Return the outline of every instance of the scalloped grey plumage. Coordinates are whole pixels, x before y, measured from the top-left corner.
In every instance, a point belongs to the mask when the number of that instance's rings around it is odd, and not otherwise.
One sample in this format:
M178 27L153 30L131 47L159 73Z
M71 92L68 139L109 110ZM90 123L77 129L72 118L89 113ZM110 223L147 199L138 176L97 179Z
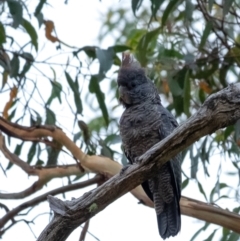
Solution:
M119 71L118 77L118 81L120 101L126 108L120 120L120 132L122 139L123 148L126 155L131 164L138 161L138 157L145 153L147 150L170 134L178 125L172 114L161 105L160 97L156 88L152 81L148 79L144 71L136 60L129 54L123 54L122 65ZM181 193L181 162L182 158L181 153L173 158L159 169L157 176L143 183L142 186L149 198L153 200L157 216L158 225L160 236L164 239L177 235L181 227L180 201Z

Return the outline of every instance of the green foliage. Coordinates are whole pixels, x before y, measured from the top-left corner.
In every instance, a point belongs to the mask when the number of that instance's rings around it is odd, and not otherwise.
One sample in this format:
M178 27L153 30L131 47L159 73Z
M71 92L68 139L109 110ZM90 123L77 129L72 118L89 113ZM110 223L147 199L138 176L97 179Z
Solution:
M30 164L32 162L33 158L34 157L36 153L36 149L37 143L33 143L30 148L28 154L27 158L27 162Z
M166 23L169 16L169 14L171 14L176 6L176 5L180 4L178 3L183 1L176 0L172 0L171 2L170 0L163 14L162 19L162 27L164 27Z
M180 124L196 112L209 95L225 87L232 82L239 82L240 52L239 18L237 1L230 0L219 3L215 1L165 0L148 0L148 5L144 5L142 0L132 0L129 9L120 5L111 7L102 17L102 27L97 37L99 42L97 46L91 45L73 47L61 41L61 36L57 36L54 43L48 36L44 41L39 37L43 30L47 37L47 31L39 28L46 23L44 12L45 8L52 1L40 0L33 4L32 11L24 1L7 0L0 3L1 12L0 31L0 68L2 79L1 95L10 94L14 87L17 91L16 97L7 99L2 105L2 113L9 100L10 104L7 108L8 120L38 126L43 124L60 126L86 154L100 154L120 161L123 165L127 165L127 158L118 151L121 141L118 130L118 120L120 115L116 81L116 73L121 63L121 52L130 51L143 66L158 88L164 104L178 119ZM211 160L220 152L232 168L226 175L237 179L240 171L239 153L240 139L240 121L233 126L230 126L200 140L185 150L183 164L189 161L189 169L183 170L184 180L181 188L186 191L190 185L194 184L197 192L207 201L218 204L221 199L228 201L232 199L239 201L239 183L225 183L221 176L223 161ZM18 156L26 152L26 162L43 166L58 165L65 152L60 144L53 141L51 146L43 143L34 143L30 145L16 144L14 153ZM214 240L220 232L222 236L221 240L236 240L240 237L235 233L224 228L207 232L205 240ZM210 224L206 222L193 236L191 240L197 240L199 235L209 230ZM210 177L216 179L214 186L206 188L200 173L204 173L206 179ZM102 48L102 42L109 37L113 39L114 44L106 48ZM214 162L214 170L218 169L217 175L213 177L211 173L211 163ZM44 48L49 44L53 52L48 54ZM229 209L239 213L239 206L233 206ZM11 171L12 166L10 162L4 171ZM44 59L40 57L41 51L49 56ZM54 28L48 34L55 35ZM78 175L73 181L83 177ZM8 30L14 27L14 32ZM11 146L11 137L8 142ZM90 212L94 211L91 206Z
M208 228L209 224L210 223L206 223L203 227L198 230L193 236L190 241L194 241L199 234L203 231L204 231Z
M74 99L77 111L78 114L82 114L83 106L82 108L82 103L80 97L79 87L77 77L75 81L74 82L70 75L66 72L65 71L65 75L68 83L71 89L74 94Z
M53 139L52 146L47 147L48 157L47 161L47 165L56 165L58 164L58 160L60 152L61 152L62 146L61 144L54 140Z
M90 80L89 86L89 90L91 93L95 93L96 95L97 101L98 99L99 106L102 112L104 120L107 126L109 124L109 120L107 108L106 106L104 93L102 92L100 88L98 76L92 76Z
M16 28L22 23L23 19L23 9L22 4L18 1L13 0L9 0L7 1L10 13L12 16L13 22L12 24L13 28Z
M139 61L143 67L145 67L147 63L147 55L153 51L152 47L156 45L155 44L157 39L157 37L160 31L160 28L157 28L152 31L148 32L142 36L137 45L136 50L136 55ZM149 43L153 43L153 45L151 44Z
M162 4L163 4L164 0L149 0L151 1L151 5L152 17L156 18L157 16L157 12Z
M10 78L11 77L16 77L18 75L19 71L20 64L19 57L16 55L14 55L10 62L11 68Z
M135 16L136 16L136 12L140 7L143 1L144 0L132 0L132 10Z
M46 107L46 117L45 124L50 125L55 125L56 121L56 117L55 114L50 108Z
M29 35L31 39L32 44L35 48L36 51L38 51L38 37L36 31L29 21L28 22L25 18L24 20L23 18L22 25L25 29L26 31Z
M6 36L5 29L2 23L0 21L0 46L4 43L6 42Z
M205 45L207 40L211 32L212 28L212 24L211 22L207 22L201 38L201 43L200 41L199 48L202 49Z
M98 48L96 48L96 57L98 58L100 66L99 69L99 78L105 77L105 73L110 69L113 63L114 50L111 48L109 48L106 50Z
M52 84L52 91L50 96L46 103L46 105L50 105L53 99L58 98L60 104L62 103L61 96L62 89L62 85L59 82L55 81L50 83ZM81 102L80 100L80 105L78 106L83 107L81 106ZM79 100L81 98L78 98L78 102ZM82 112L82 109L81 110Z
M228 14L230 9L234 2L234 0L228 0L230 1L225 1L223 5L223 16L227 15Z
M44 5L47 1L48 0L40 0L38 5L36 7L34 14L34 16L36 16L40 14Z

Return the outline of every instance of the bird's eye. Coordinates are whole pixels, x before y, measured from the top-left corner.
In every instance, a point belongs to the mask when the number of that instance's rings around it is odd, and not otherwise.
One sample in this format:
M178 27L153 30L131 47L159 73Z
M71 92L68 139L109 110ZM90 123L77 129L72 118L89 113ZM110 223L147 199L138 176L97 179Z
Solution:
M132 89L133 88L137 85L133 82L131 84Z

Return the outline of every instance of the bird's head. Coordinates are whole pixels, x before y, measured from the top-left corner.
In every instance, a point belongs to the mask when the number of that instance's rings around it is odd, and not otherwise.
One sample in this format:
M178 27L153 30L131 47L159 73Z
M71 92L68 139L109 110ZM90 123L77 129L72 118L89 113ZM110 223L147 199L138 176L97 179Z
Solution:
M119 89L119 99L123 106L128 107L134 105L140 104L144 102L158 99L160 103L160 98L158 94L157 90L152 81L147 78L145 71L135 59L129 54L123 53L122 60L122 65L119 70L118 77L117 81Z

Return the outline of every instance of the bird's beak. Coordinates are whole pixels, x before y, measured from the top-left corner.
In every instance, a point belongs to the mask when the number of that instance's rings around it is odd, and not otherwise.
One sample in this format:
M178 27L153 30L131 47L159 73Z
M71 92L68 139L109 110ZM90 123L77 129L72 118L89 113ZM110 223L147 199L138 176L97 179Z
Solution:
M122 86L119 86L118 91L119 89L119 98L123 100L124 100L124 96L126 95L126 87Z
M120 96L122 92L125 92L123 91L124 87L122 86L120 86L118 87L119 93Z
M128 91L128 89L127 88L123 86L119 86L119 99L121 103L126 104L130 104L131 102L129 98Z

